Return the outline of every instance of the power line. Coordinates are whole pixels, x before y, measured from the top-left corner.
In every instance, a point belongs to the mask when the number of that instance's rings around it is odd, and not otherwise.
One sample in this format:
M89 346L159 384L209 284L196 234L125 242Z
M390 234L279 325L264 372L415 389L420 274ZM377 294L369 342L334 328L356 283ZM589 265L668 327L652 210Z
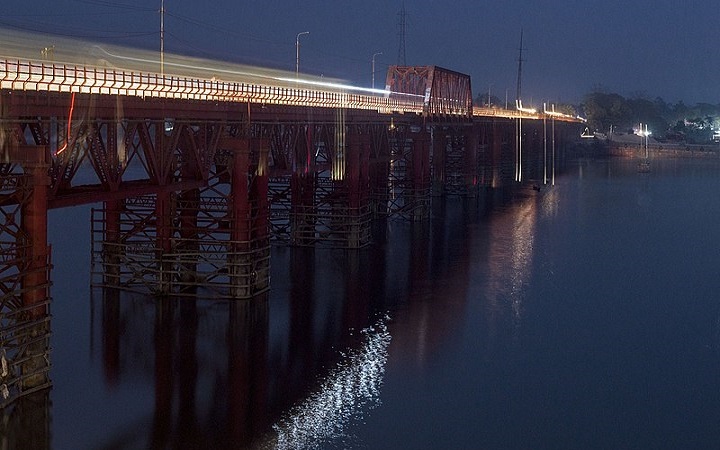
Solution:
M86 30L82 32L77 32L77 28L73 28L73 32L68 32L63 28L57 28L54 25L40 22L25 22L22 24L0 20L0 25L13 29L35 33L45 34L49 33L54 35L73 38L96 39L115 39L140 37L156 35L158 32L147 32L143 31L131 32L113 32L105 30Z
M154 8L141 7L134 5L119 3L114 1L98 0L73 0L74 2L79 3L92 5L109 7L119 9L131 10L149 12L155 12L158 10Z
M218 32L225 33L265 43L277 45L285 45L283 42L283 44L253 35L245 33L242 33L212 24L204 22L182 15L166 11L166 15L168 16L193 25L206 28Z

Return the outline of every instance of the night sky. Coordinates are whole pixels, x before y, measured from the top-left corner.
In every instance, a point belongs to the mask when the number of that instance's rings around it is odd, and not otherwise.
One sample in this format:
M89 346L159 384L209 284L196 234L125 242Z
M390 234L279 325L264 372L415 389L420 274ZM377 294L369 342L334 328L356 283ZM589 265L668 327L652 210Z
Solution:
M720 103L720 30L718 15L710 3L661 0L551 1L523 0L405 0L405 52L407 65L435 65L471 75L474 95L490 93L502 99L515 97L521 29L523 33L522 97L526 105L544 101L577 103L596 87L630 97L661 97L667 101ZM165 0L165 51L295 71L295 36L307 30L311 34L301 36L300 63L302 72L343 79L360 86L371 86L372 54L383 52L376 56L376 86L383 86L387 65L399 64L401 0L213 0ZM159 49L160 0L4 0L0 27L52 32L93 41Z

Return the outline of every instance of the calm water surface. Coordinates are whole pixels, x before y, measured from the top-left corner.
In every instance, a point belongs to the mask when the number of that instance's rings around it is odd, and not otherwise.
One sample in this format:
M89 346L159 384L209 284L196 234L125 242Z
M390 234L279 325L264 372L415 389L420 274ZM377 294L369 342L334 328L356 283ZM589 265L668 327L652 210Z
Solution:
M254 302L159 300L89 290L89 207L52 212L54 258L52 376L54 384L47 407L52 449L210 448L426 449L605 448L717 448L720 442L720 166L716 161L654 161L651 174L639 174L630 160L595 160L576 163L550 188L520 193L510 202L448 200L435 208L431 224L390 223L371 248L356 252L278 248L272 252L272 293Z

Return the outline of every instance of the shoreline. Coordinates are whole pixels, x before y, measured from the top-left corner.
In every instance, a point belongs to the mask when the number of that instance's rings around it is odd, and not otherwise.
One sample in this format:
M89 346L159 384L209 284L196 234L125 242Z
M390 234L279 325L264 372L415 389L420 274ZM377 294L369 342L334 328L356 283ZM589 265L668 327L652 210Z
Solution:
M652 143L647 146L647 152L650 157L689 158L720 158L720 145L716 144L698 145L700 144L670 144ZM608 141L596 141L595 144L598 144L608 156L635 157L643 157L645 149L636 144Z

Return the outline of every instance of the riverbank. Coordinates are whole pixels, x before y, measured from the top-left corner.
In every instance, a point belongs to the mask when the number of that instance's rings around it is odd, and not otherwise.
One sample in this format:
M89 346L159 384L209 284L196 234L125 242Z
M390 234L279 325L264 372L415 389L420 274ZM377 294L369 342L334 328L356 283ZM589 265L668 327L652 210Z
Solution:
M597 138L584 141L581 147L587 152L596 155L627 157L645 157L646 146L641 137L634 135L613 134L601 139ZM650 138L647 143L647 152L650 157L679 158L720 158L720 144L716 143L704 144L672 143L660 142Z
M720 158L720 147L716 144L704 145L655 143L647 145L647 151L650 157L687 158ZM644 156L645 152L645 148L638 145L631 145L608 141L605 145L607 148L607 154L611 156L618 156L629 157Z

